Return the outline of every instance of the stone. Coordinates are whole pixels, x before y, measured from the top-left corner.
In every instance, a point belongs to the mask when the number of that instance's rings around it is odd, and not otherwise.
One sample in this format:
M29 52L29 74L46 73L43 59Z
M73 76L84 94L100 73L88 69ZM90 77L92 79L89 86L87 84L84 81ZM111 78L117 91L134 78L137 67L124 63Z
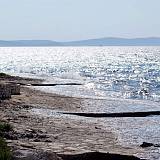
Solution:
M11 91L9 87L6 83L0 83L0 100L10 99L11 97Z
M36 138L35 140L34 138L34 142L41 142L41 140Z
M18 84L12 83L7 84L9 85L11 91L11 95L20 95L20 85Z
M89 152L87 153L79 154L75 155L77 154L73 155L58 155L64 160L143 160L134 156L125 155L115 154L108 153L94 152Z
M143 148L154 146L154 144L152 143L143 142L143 143L139 146Z
M53 141L50 139L46 139L45 142L51 143Z
M19 150L15 152L14 153L14 160L62 160L61 158L56 155L56 153L53 153L49 151L35 151L23 150Z
M1 81L0 86L0 100L10 99L11 97L11 95L20 95L20 85L19 84L9 83L2 83Z
M46 134L39 134L36 136L40 139L49 138Z
M152 143L144 142L139 146L143 148L149 147L153 147L151 146L156 147L160 147L160 144L154 144Z

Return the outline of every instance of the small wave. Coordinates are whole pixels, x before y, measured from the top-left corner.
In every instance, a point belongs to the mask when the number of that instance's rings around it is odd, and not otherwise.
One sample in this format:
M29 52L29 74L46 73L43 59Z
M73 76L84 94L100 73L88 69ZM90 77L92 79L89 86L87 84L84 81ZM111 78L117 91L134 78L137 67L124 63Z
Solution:
M67 79L76 80L83 81L86 79L84 77L80 76L80 74L76 72L66 72L59 74L58 77L63 79Z

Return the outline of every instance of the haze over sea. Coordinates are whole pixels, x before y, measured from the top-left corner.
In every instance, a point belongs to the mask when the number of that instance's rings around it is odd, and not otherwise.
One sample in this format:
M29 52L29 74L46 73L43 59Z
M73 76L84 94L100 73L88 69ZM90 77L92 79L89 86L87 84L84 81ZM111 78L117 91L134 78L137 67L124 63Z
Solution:
M27 76L42 78L46 79L46 81L51 81L55 83L66 82L75 82L82 83L82 86L64 86L52 87L48 91L60 94L72 96L89 97L105 98L106 97L115 97L129 99L136 99L156 101L160 101L160 47L25 47L2 47L0 50L0 72L4 72L16 75Z

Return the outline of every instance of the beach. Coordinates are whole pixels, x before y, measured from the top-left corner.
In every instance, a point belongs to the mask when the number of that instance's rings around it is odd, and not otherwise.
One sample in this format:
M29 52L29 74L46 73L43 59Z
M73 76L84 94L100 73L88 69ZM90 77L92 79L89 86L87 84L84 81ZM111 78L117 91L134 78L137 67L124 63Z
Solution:
M2 98L11 98L0 103L1 107L1 119L5 121L13 126L13 132L6 134L7 141L16 154L20 155L29 154L28 152L35 152L40 150L46 153L49 151L64 155L73 154L88 153L92 152L105 153L124 155L132 155L142 159L153 160L158 160L160 156L159 146L160 142L160 120L159 115L160 111L159 104L160 100L159 61L159 47L18 47L12 48L8 47L0 48L0 71L12 75L4 78L1 77L0 82L5 83L0 86L7 94L3 94Z
M160 21L157 19L160 14L160 0L151 1L141 0L126 0L122 1L106 0L99 1L83 0L79 1L73 0L26 0L0 1L0 18L1 22L0 33L0 160L160 160Z
M101 120L96 120L93 118L87 118L75 116L65 116L59 112L84 112L82 106L84 101L86 101L94 103L98 103L99 100L71 97L63 96L51 93L47 93L36 89L29 86L21 86L21 95L15 95L9 100L2 101L0 104L1 113L0 117L1 121L7 122L13 126L13 131L7 135L7 139L8 145L12 147L13 152L19 155L26 153L25 154L39 150L47 151L51 151L58 154L68 155L85 153L88 152L93 152L112 153L124 155L133 155L137 156L141 158L148 158L144 156L153 156L148 149L142 148L138 145L133 147L128 147L119 143L119 138L115 131L112 128L102 125ZM11 80L17 83L24 83L28 84L33 83L41 83L42 80L27 79L23 80L23 78L19 79L13 78ZM115 120L114 118L110 120L113 124Z

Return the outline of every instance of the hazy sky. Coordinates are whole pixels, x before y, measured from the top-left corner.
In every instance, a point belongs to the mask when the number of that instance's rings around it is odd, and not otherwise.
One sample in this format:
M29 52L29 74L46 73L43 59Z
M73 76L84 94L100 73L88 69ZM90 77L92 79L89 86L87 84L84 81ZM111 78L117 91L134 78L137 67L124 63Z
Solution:
M160 37L160 0L0 0L0 39L8 40L17 39L45 39L63 41L72 40L93 38L104 37L146 37L155 36Z

